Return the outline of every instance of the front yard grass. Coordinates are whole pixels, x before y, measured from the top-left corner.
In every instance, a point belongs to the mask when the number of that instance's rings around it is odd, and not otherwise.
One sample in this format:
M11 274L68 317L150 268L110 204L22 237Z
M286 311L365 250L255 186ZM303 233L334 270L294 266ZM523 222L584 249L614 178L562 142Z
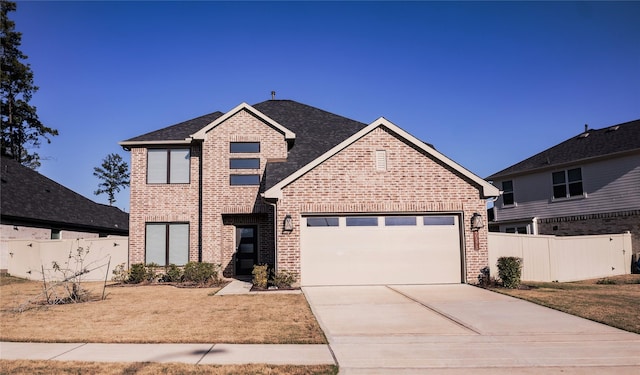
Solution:
M243 375L247 374L266 375L335 375L339 371L336 366L327 365L305 366L277 365L262 365L258 364L242 365L200 365L173 363L111 363L89 362L7 360L0 360L0 374L27 374L34 375L57 374L65 375L88 374L117 375L127 374L144 375L166 374L205 375Z
M575 282L552 283L542 282L523 282L524 288L518 289L490 288L491 290L529 301L574 315L582 317L631 332L640 333L640 275L626 275Z
M281 344L326 344L326 340L303 295L270 293L251 295L214 296L215 288L177 288L169 285L106 287L107 296L105 300L74 304L37 306L18 313L17 307L40 294L42 290L42 283L3 276L0 280L0 341L129 343L192 343ZM84 287L94 291L99 296L102 292L102 283L83 283Z

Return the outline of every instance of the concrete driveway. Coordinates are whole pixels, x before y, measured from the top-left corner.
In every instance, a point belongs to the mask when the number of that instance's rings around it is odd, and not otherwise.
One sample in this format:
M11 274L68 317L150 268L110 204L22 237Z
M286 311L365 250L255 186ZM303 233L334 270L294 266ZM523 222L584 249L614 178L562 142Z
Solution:
M611 374L637 374L640 363L640 336L520 300L467 285L442 285L306 287L302 290L327 337L340 368L340 374L478 374L529 374L546 373L579 374L588 373Z

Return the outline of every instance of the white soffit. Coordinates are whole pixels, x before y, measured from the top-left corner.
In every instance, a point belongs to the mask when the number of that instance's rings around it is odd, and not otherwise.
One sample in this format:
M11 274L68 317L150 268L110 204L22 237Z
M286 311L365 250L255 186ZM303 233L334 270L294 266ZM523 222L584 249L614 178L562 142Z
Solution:
M282 133L283 133L286 139L295 139L295 133L286 128L248 104L243 102L203 128L197 132L191 135L191 139L205 139L207 131L208 132L240 111L245 110L252 113L265 122Z
M481 186L483 198L495 197L499 196L499 189L489 183L439 152L392 123L383 117L381 117L370 124L303 167L278 183L264 193L265 198L274 198L278 199L282 198L282 189L323 162L380 126L384 126L425 152L429 154L476 183Z

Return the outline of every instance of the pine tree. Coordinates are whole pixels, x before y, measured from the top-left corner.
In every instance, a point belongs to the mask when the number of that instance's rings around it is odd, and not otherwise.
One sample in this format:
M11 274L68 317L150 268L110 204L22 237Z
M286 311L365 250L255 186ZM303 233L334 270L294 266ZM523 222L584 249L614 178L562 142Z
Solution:
M16 10L16 2L0 0L0 32L1 40L0 59L1 81L0 85L1 97L1 132L2 142L1 149L2 155L6 155L33 169L37 169L40 165L40 156L35 152L30 152L30 149L39 147L43 138L50 144L50 137L58 135L58 131L41 123L36 112L36 107L29 104L33 94L39 89L35 85L30 65L22 62L28 58L20 49L22 34L15 31L15 23L8 18L8 13Z
M106 193L108 196L109 204L112 205L115 203L115 193L120 191L122 186L123 187L129 186L129 178L128 165L122 158L120 155L113 153L103 159L101 167L94 167L94 175L103 181L98 184L99 189L94 192L95 195Z

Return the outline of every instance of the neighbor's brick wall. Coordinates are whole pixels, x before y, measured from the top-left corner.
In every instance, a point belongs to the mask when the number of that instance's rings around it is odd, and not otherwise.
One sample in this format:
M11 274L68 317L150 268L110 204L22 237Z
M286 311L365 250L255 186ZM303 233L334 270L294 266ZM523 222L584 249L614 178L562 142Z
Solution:
M634 254L640 254L640 210L631 210L633 211L592 214L543 219L539 219L538 224L538 230L539 234L563 236L580 235L609 234L623 233L629 231L632 235L632 249Z
M198 196L200 147L194 144L191 148L190 163L190 184L147 184L146 179L147 148L131 148L130 196L129 250L129 258L130 264L145 263L145 224L149 222L186 222L190 224L189 247L189 260L198 261Z
M290 233L283 233L282 220L278 220L278 268L300 273L300 218L302 213L367 213L393 212L416 213L432 211L462 213L461 225L464 229L464 258L466 266L466 282L476 282L480 269L488 265L487 227L480 231L480 250L474 250L472 234L468 222L475 211L484 215L486 211L485 201L480 198L479 189L463 177L394 136L387 128L379 127L283 189L283 199L278 202L278 219L290 213L294 223L294 230ZM375 170L375 150L387 150L387 171L381 172Z
M272 262L274 248L273 239L273 208L263 203L259 193L259 186L230 186L230 174L258 174L263 176L267 160L287 158L287 145L283 134L265 123L248 112L243 110L237 113L210 131L203 144L203 261L221 263L225 276L233 275L235 244L235 225L249 224L258 226L258 240L260 245L258 259L259 264ZM260 168L255 170L247 169L233 170L229 169L229 158L260 158ZM260 153L230 154L230 142L260 142ZM254 213L261 214L259 218L247 216ZM223 223L223 216L227 217Z

